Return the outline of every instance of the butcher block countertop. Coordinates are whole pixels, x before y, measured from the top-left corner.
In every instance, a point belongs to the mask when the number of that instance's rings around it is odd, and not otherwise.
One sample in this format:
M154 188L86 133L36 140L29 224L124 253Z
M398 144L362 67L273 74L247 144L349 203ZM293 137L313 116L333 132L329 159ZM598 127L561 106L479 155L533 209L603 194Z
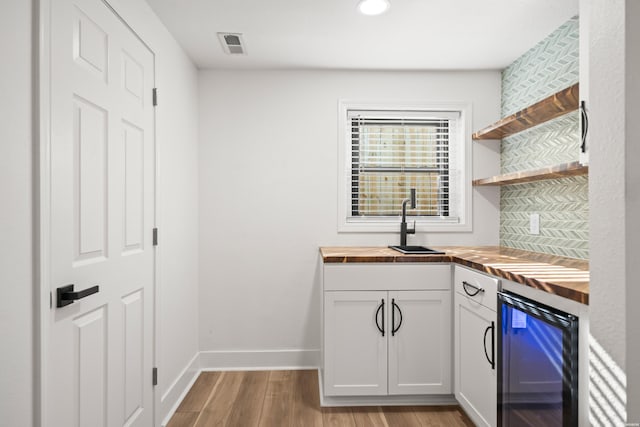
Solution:
M436 246L432 248L445 252L444 255L403 254L387 247L321 247L320 252L325 263L364 263L449 262L459 264L483 272L588 305L589 293L589 268L588 261L496 246Z

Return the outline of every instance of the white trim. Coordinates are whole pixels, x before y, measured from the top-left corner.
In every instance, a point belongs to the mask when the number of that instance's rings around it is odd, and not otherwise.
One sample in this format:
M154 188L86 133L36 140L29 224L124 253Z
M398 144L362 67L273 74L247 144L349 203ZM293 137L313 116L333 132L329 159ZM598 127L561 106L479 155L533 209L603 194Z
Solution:
M159 369L164 367L164 362L162 356L161 346L163 337L161 327L161 322L159 321L162 296L162 281L161 270L162 250L160 245L153 246L154 254L154 285L153 326L153 365ZM158 135L158 111L159 105L153 106L153 127L154 171L154 221L153 228L162 229L160 209L161 203L160 170ZM157 386L154 387L153 398L154 412L153 416L154 426L158 421L163 419L162 414L164 396L161 400L160 393L160 388L163 383L159 380ZM153 87L157 88L157 57L155 52L147 44L147 48L153 53ZM195 375L193 381L198 377Z
M264 350L260 351L206 351L196 353L191 360L163 395L158 409L159 417L162 421L160 425L164 427L168 424L201 372L208 371L241 371L264 370L288 370L319 369L320 350Z
M158 419L163 420L160 425L166 426L193 385L202 371L200 368L200 353L197 352L163 395L158 406ZM156 393L158 396L160 393Z
M376 396L325 396L324 394L322 374L321 369L318 369L318 378L320 401L320 407L338 407L361 406L432 406L455 405L459 405L453 394L437 395L398 395Z
M320 395L320 406L352 406L427 405L459 405L453 395L377 396L355 396L325 397L323 391L322 373L316 362L319 360L320 350L270 350L268 351L207 351L197 353L181 373L174 381L167 392L162 397L163 404L161 426L165 427L169 422L201 373L207 371L240 371L263 370L290 370L317 369ZM248 362L243 366L240 362Z
M50 40L51 0L38 0L37 5L37 58L38 62L34 67L37 71L37 98L36 102L37 116L35 125L38 126L37 134L37 168L35 181L38 185L34 199L34 211L37 216L36 222L38 227L34 234L34 251L37 258L34 263L35 267L35 279L37 284L35 288L36 308L34 312L35 337L34 356L36 369L34 373L35 379L34 426L46 426L46 410L48 403L46 392L48 385L47 381L49 346L49 326L51 297L50 292L50 206L50 115L51 111L50 102L50 55L51 51Z
M184 377L189 375L191 373L198 373L201 371L200 366L200 352L196 352L189 362L182 371L176 378L173 382L161 396L161 401L163 402L166 400L176 387L179 387L179 383L184 381Z
M350 159L347 153L347 149L350 145L348 135L347 110L433 111L455 111L460 112L460 120L459 136L464 142L463 159L464 165L462 169L460 178L462 185L464 209L462 214L458 220L439 222L434 219L416 220L416 233L435 232L472 232L472 188L471 184L472 170L472 143L471 139L472 119L472 103L465 101L456 102L448 101L441 102L433 101L420 102L416 101L380 101L345 100L341 98L338 102L338 195L337 228L339 233L357 232L380 233L397 233L399 229L398 220L391 219L375 220L349 220L347 215L350 195L346 193L350 178L347 173L350 169Z
M459 404L453 395L399 395L377 396L326 396L320 395L320 407L340 407L363 406L449 406L454 405L458 406Z
M245 351L206 351L200 352L200 365L204 371L256 370L316 369L319 368L320 356L320 350L294 350L267 350Z

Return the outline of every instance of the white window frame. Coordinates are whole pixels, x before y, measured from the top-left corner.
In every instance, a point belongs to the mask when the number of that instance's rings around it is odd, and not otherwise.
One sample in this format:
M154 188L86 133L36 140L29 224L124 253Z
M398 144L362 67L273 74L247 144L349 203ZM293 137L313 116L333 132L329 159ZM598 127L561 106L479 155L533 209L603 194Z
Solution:
M416 233L437 232L472 232L472 155L471 127L472 123L472 104L467 102L365 101L339 100L338 104L338 219L338 233L345 233L359 232L368 233L399 233L399 217L375 218L350 218L351 200L351 128L347 117L349 110L394 111L402 112L407 111L415 112L428 111L459 112L460 116L456 139L457 143L461 143L461 157L460 162L463 166L460 170L461 190L460 199L463 204L459 218L449 220L438 218L416 218ZM413 222L414 218L409 219Z

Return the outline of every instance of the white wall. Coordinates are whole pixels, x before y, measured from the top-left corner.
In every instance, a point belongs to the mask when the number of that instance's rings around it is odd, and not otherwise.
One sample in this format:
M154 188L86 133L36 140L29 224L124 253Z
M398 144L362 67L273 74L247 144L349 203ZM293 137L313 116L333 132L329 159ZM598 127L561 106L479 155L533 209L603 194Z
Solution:
M637 77L640 70L639 33L636 24L640 16L637 0L593 0L591 9L589 46L590 146L589 196L590 206L590 283L591 379L590 386L592 423L597 426L609 421L616 425L640 422L640 375L638 363L640 348L640 316L637 306L640 296L636 282L640 271L638 260L640 245L637 238L640 233L637 223L640 213L640 192L637 160L639 155L637 136L640 132L638 101L640 90Z
M0 340L2 349L0 355L0 424L15 426L30 426L33 422L33 337L32 210L32 66L32 6L30 1L20 0L3 0L0 4L0 54L3 62L0 68L0 176L0 199L2 203L0 214L0 288L3 292L3 302L0 307Z
M159 95L159 104L156 110L156 134L159 175L158 187L159 265L159 275L157 286L159 305L156 316L158 326L156 364L159 368L159 384L156 390L160 397L159 421L163 420L181 394L197 367L191 364L198 351L197 337L198 325L198 183L197 70L178 44L144 0L108 0L156 54L156 85Z
M266 71L200 71L200 350L207 352L286 350L317 350L320 346L319 328L320 308L317 263L319 246L340 245L387 245L398 242L399 234L337 234L338 99L382 100L473 101L473 131L496 120L500 109L500 74L496 71L466 72L430 72ZM434 245L457 244L498 244L499 214L499 192L494 188L474 190L474 231L469 233L428 234L409 237L413 242ZM499 144L494 143L474 144L474 176L497 174L499 167ZM210 366L225 362L214 354L205 354L202 361ZM278 364L264 354L256 354L255 364ZM291 363L313 363L306 353Z

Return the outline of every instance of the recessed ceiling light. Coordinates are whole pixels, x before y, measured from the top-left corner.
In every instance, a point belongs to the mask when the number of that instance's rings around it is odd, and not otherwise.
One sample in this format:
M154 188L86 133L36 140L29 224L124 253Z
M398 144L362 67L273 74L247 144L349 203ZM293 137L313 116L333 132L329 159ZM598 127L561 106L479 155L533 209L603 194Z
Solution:
M362 14L371 16L375 15L379 15L387 11L390 6L389 0L361 0L358 5L358 9Z

